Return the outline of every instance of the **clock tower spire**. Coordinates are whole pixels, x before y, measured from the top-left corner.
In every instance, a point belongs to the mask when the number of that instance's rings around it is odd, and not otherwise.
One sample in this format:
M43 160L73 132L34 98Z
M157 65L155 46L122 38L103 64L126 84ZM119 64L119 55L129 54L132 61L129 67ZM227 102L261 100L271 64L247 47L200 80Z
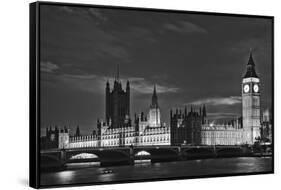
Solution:
M252 53L250 50L250 54L248 62L246 69L246 72L242 80L242 112L244 136L244 143L250 144L254 144L254 143L260 136L260 84L260 80L255 70L255 65Z

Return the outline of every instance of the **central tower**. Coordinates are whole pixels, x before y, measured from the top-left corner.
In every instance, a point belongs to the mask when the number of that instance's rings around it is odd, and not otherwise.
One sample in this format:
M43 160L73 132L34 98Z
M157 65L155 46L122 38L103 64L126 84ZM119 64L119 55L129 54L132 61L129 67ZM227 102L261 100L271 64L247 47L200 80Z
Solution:
M254 143L260 136L260 84L260 80L256 73L255 68L255 64L252 55L251 51L250 53L249 60L247 65L247 69L245 74L242 80L242 90L241 88L242 94L242 112L244 135L243 140L244 138L244 143L250 144L254 144Z
M158 103L158 98L156 92L156 87L154 84L154 88L152 98L152 103L151 103L148 115L148 122L150 127L159 127L161 126L160 117L160 111Z
M106 114L105 112L106 118L106 123L112 128L117 128L121 127L128 126L128 125L130 121L130 86L129 81L127 81L126 88L126 90L123 90L121 81L119 79L119 67L117 64L117 73L115 78L114 85L112 91L110 89L110 85L108 81L107 81L105 90L106 92L106 99L105 106Z

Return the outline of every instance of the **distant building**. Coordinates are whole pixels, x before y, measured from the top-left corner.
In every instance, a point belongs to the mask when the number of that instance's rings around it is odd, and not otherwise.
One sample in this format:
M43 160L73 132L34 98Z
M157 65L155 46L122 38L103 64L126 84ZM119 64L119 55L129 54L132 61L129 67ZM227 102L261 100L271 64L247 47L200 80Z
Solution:
M59 133L59 138L58 136L59 141L58 148L63 149L69 148L69 137L70 139L69 134L69 129L65 128L63 129L61 129Z
M46 136L41 137L40 140L41 141L40 143L41 149L46 149L59 148L63 149L64 148L68 148L69 138L69 129L68 129L65 127L61 129L58 129L56 126L53 130L50 126L50 128L46 128Z
M40 139L40 143L41 149L45 149L56 148L58 147L58 143L59 139L58 137L59 131L57 127L54 128L56 129L52 129L50 126L50 128L46 128L46 136L41 137Z
M75 134L75 136L81 136L80 131L80 130L79 126L77 126Z
M206 111L205 105L203 108L204 112L202 114L201 109L201 107L199 112L193 111L192 106L189 113L187 113L187 109L185 108L184 114L181 110L176 109L176 110L175 114L171 109L170 113L170 117L171 135L170 133L171 139L171 144L174 145L188 144L193 145L200 145L201 143L201 129L202 123L206 122L205 121Z
M265 109L267 110L264 110L262 116L261 133L261 140L264 142L268 142L272 143L272 119L269 109Z

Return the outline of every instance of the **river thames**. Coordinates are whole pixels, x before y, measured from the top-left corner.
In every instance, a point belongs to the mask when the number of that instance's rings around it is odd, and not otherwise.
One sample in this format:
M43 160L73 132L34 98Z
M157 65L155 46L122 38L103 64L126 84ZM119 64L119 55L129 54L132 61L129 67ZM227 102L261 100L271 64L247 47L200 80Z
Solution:
M88 164L74 165L67 166L67 169L63 171L42 173L40 177L41 186L53 185L57 185L81 183L89 183L110 182L126 180L135 180L163 178L176 177L192 177L210 175L236 174L243 173L264 172L268 172L272 171L272 157L239 157L237 158L229 158L209 159L195 160L171 162L153 163L144 163L132 165L104 167L101 167Z

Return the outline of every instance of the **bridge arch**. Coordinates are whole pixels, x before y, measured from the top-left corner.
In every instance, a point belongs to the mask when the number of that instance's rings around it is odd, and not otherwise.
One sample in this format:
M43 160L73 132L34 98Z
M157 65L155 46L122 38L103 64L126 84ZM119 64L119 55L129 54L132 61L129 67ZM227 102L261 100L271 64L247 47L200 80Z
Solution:
M67 153L67 163L72 163L91 162L96 162L92 164L108 165L121 164L119 165L125 164L129 164L130 156L130 154L129 149L119 150L115 150L104 148L101 148L97 149L83 149L69 150Z
M151 153L149 151L143 150L138 150L140 151L136 151L134 154L134 162L135 164L140 163L150 163L151 161Z
M137 152L136 151L135 156L148 156L152 154L150 153L149 152L144 150L143 150L141 150Z
M91 153L79 153L75 155L73 155L69 158L70 160L81 159L99 159L99 156L95 154Z
M135 160L146 159L151 161L152 162L157 162L168 161L177 160L178 158L178 149L174 149L163 147L159 147L155 146L157 147L144 148L146 147L138 148L137 147L134 151L134 158Z

